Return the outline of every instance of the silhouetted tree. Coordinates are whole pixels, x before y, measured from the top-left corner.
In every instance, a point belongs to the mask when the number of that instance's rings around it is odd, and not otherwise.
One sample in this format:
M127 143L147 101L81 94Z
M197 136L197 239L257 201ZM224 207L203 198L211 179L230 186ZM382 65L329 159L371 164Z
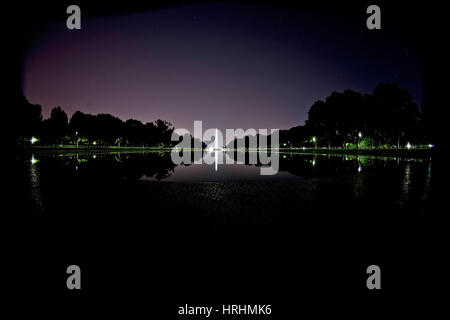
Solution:
M420 141L420 113L408 90L400 88L395 84L380 83L374 90L373 94L362 95L352 90L346 90L342 93L334 92L324 101L317 101L310 108L305 126L310 129L312 135L317 136L320 144L329 146L340 145L345 147L346 143L356 144L364 136L370 136L371 144L395 144L398 148L408 140Z
M94 119L95 127L99 129L95 134L95 139L99 140L100 143L109 145L116 144L117 140L121 141L124 133L124 126L123 121L116 117L109 114L105 114L97 114Z
M33 136L38 135L40 131L42 120L42 110L41 106L36 104L32 104L27 100L23 94L18 96L16 107L13 108L12 116L12 120L13 126L11 126L10 132L13 137L13 140L17 143L22 144L27 141Z
M387 141L397 145L398 147L405 142L404 139L414 139L412 134L419 124L420 116L417 104L414 103L411 95L406 89L398 88L397 84L392 84L380 83L374 90L373 94L372 117L374 118L375 126L377 126Z
M163 146L168 146L172 145L171 140L171 135L174 129L170 123L166 121L159 119L155 121L155 125L157 129L158 137L158 139Z
M44 120L42 126L42 131L44 140L51 143L57 143L64 144L64 139L68 132L68 118L66 112L62 110L60 106L52 108L50 118Z

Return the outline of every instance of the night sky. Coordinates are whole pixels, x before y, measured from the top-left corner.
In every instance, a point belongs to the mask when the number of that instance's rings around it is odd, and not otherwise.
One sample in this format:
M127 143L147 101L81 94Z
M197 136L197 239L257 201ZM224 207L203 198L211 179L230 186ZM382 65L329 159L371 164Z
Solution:
M23 91L30 102L42 105L44 117L48 117L51 109L59 104L70 116L78 109L86 113L110 113L124 120L134 118L145 123L160 118L168 121L178 128L192 129L194 120L202 120L205 128L274 128L285 129L305 123L310 106L317 100L326 98L331 92L351 89L365 93L371 92L378 82L398 82L399 86L409 89L418 105L423 102L423 77L421 63L413 43L402 40L402 34L389 29L389 24L382 21L383 30L369 31L365 25L367 14L363 11L359 18L315 12L302 12L279 7L232 4L199 4L180 6L132 14L84 18L82 9L82 30L68 31L64 18L39 31L39 38L30 48L24 62Z

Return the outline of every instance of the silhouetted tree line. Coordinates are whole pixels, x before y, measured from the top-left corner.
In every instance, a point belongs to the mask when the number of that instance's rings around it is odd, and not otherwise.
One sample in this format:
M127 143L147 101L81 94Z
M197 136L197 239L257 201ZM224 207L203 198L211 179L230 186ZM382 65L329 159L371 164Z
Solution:
M146 146L144 147L170 146L175 144L171 142L171 136L174 129L170 123L159 119L154 122L143 123L134 119L130 119L124 121L110 114L100 114L94 115L76 111L69 120L65 111L59 106L52 109L49 119L42 120L42 109L40 105L34 105L28 102L22 94L18 108L16 123L17 124L15 137L18 144L30 144L33 137L38 137L38 144L49 145L71 144L80 146L85 145Z
M379 83L372 94L363 94L350 90L346 90L342 93L334 92L323 101L319 100L312 105L308 113L308 118L304 125L280 131L280 143L293 146L307 145L311 146L342 147L346 148L351 146L372 147L404 147L407 143L414 144L427 144L431 142L431 137L427 134L426 122L423 115L407 89L400 88L395 84Z
M350 90L346 90L342 93L334 92L324 100L316 101L310 108L305 125L296 126L288 130L279 130L280 147L286 148L293 147L318 147L341 148L376 147L404 147L409 143L413 145L427 145L434 139L430 135L432 122L421 112L407 89L400 88L395 84L379 83L372 94L363 94ZM248 147L249 138L245 138L245 146ZM229 146L237 146L236 140Z
M407 143L416 144L429 144L434 139L429 134L432 123L420 111L408 90L399 87L395 84L379 83L372 94L363 94L347 89L343 93L334 92L323 101L316 101L310 108L305 125L295 127L280 131L280 147L341 147L345 148L360 147L404 147ZM59 106L52 109L50 118L42 120L41 106L30 104L22 94L15 112L13 133L18 144L28 144L33 136L39 137L39 144L109 145L126 146L173 146L179 142L171 142L171 135L174 129L170 123L159 119L154 122L143 123L134 119L124 121L110 114L86 114L80 111L75 112L69 120L67 114ZM238 141L234 141L227 147L236 147ZM245 137L245 146L248 146L249 137ZM270 136L267 141L270 145Z

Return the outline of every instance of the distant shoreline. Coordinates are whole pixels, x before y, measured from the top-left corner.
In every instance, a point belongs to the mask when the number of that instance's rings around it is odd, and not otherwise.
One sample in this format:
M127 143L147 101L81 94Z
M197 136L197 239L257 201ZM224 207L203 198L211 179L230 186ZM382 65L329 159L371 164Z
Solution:
M331 148L323 148L325 149L318 148L316 149L312 148L306 149L280 149L280 153L292 153L315 154L341 154L371 156L399 157L404 158L427 158L431 156L435 153L433 149L429 148L400 149L373 149L369 148L365 149L353 149Z
M371 148L359 149L325 148L280 148L274 150L280 153L311 154L339 154L377 156L402 157L409 158L428 158L434 154L434 150L430 148L395 149L373 149ZM22 150L35 153L65 153L98 152L153 152L157 151L162 152L167 152L172 150L172 148L166 147L127 147L107 146L103 147L95 146L84 147L68 146L24 146ZM258 150L246 150L244 151L254 152Z

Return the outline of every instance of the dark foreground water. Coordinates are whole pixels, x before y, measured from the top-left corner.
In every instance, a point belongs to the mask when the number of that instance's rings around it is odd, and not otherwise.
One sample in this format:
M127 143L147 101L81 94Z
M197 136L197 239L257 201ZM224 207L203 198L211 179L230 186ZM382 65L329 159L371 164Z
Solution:
M161 308L174 308L175 303L234 303L278 303L278 314L294 314L299 304L312 308L311 302L336 297L351 301L372 301L365 284L367 265L377 264L383 269L384 293L378 296L378 303L386 303L406 291L415 297L428 288L436 266L436 234L430 230L430 219L440 210L434 202L437 186L433 160L367 157L361 156L280 154L280 172L273 176L261 176L257 165L205 165L175 166L167 153L80 153L76 154L26 154L16 159L17 178L13 188L14 216L19 220L14 242L21 244L20 256L25 274L29 265L39 261L38 272L42 275L36 280L36 288L45 287L50 296L66 295L64 266L75 263L81 266L87 278L81 301L107 296L113 301L122 301L125 293L137 303L152 303ZM156 298L148 301L144 292L158 293Z
M337 182L352 178L354 191L352 196L355 200L370 188L373 195L389 189L389 198L402 208L410 204L425 206L430 197L432 176L432 163L431 158L424 159L346 155L323 155L284 153L279 154L278 172L273 175L262 175L261 167L267 167L260 164L249 164L249 157L247 153L244 164L215 164L197 163L177 165L173 163L169 152L125 153L93 153L39 154L26 154L21 158L25 190L31 205L37 210L43 210L52 203L45 203L52 198L53 188L61 184L74 184L79 186L78 193L90 185L104 182L116 184L130 183L134 185L139 181L179 182L184 183L202 183L215 182L219 185L248 182L277 183L303 180L306 184L310 180L324 179ZM371 181L370 176L379 177L379 182Z

